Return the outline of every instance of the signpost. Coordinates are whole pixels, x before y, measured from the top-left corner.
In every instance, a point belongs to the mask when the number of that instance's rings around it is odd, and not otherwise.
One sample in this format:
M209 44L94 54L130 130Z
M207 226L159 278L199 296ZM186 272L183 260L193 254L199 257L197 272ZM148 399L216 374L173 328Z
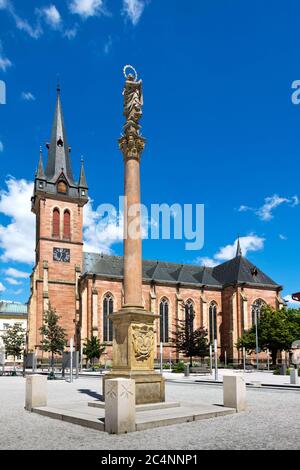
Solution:
M217 346L217 339L215 339L214 342L214 352L215 368L215 381L219 380L218 379L218 358L217 353L218 355Z
M73 381L73 353L74 345L74 341L73 337L71 338L70 339L70 383L74 382Z
M210 373L212 376L212 366L213 368L212 363L212 346L211 343L209 347L210 363Z
M164 343L160 342L160 371L161 375L163 371L163 344Z

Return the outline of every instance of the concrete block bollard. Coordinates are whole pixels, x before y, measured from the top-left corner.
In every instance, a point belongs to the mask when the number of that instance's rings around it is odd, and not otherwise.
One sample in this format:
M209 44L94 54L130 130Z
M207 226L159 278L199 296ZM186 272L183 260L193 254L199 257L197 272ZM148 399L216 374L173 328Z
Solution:
M246 385L245 381L242 377L236 376L223 376L223 398L224 406L232 408L235 408L237 412L243 411L247 408L246 395Z
M111 434L119 434L133 432L136 430L136 415L135 392L135 381L130 379L120 378L107 380L105 384L105 431Z
M36 407L47 406L47 376L37 375L33 375L26 377L26 386L25 405L25 409L29 411Z
M291 368L290 371L290 383L293 384L297 385L298 383L298 369L294 368Z

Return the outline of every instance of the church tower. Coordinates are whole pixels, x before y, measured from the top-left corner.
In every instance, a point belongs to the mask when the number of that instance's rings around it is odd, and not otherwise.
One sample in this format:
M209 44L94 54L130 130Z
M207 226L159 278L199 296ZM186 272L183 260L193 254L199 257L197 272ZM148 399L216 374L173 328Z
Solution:
M48 151L47 162L44 171L42 152L40 150L40 157L34 183L34 191L32 199L32 211L36 216L36 258L35 265L31 278L31 293L29 304L28 350L33 351L40 343L40 336L39 329L42 325L44 312L48 309L49 301L61 317L60 322L61 326L66 329L68 339L74 336L75 342L78 337L79 325L79 311L78 278L82 271L83 255L83 236L82 232L83 220L83 206L88 202L88 190L82 161L78 183L74 180L70 155L71 149L68 145L62 110L59 86L57 92L56 105L51 134L51 142L46 144Z

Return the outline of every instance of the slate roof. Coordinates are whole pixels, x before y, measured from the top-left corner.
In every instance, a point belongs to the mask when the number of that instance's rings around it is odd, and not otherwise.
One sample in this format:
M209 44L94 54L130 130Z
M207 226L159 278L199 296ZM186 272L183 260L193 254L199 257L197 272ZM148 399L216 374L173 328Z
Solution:
M242 256L236 256L236 257L218 266L213 269L213 276L217 279L223 284L231 284L236 282L250 284L254 285L271 286L275 286L280 287L271 278L264 273L247 259Z
M46 164L45 175L49 181L56 181L62 171L68 179L70 184L74 184L70 158L70 151L68 145L61 104L60 94L60 90L58 87L55 111L52 127L50 145L49 147L47 165ZM58 145L61 140L62 144Z
M185 264L179 264L170 262L160 261L143 260L142 275L145 281L154 281L164 283L173 284L177 283L198 286L206 285L210 287L221 288L225 285L230 284L244 283L255 286L273 287L275 289L281 287L252 264L249 260L241 256L237 256L231 260L213 268L204 266ZM94 274L99 276L123 278L123 257L91 253L84 253L84 262L83 273Z

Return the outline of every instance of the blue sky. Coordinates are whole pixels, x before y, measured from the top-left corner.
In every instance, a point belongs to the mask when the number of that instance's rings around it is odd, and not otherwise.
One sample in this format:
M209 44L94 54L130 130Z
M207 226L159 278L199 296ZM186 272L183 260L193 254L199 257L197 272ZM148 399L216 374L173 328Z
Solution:
M299 45L300 2L221 0L151 0L52 0L38 1L0 0L0 77L7 85L7 105L0 105L0 257L0 297L25 302L29 293L28 280L20 275L32 269L33 217L30 213L29 195L41 144L46 158L45 144L49 139L55 101L57 75L61 82L63 107L75 176L79 175L80 157L84 154L86 174L93 202L86 220L86 235L93 232L96 207L103 202L116 204L123 189L123 161L117 145L123 123L122 108L123 66L128 63L135 66L143 80L144 98L143 133L148 142L142 159L142 200L148 206L152 203L205 203L205 244L201 251L185 251L185 241L144 240L143 258L212 264L231 258L238 233L247 257L284 287L284 296L300 290L299 215L300 106L292 103L292 82L300 78ZM108 251L121 255L123 246L108 236L103 242Z

